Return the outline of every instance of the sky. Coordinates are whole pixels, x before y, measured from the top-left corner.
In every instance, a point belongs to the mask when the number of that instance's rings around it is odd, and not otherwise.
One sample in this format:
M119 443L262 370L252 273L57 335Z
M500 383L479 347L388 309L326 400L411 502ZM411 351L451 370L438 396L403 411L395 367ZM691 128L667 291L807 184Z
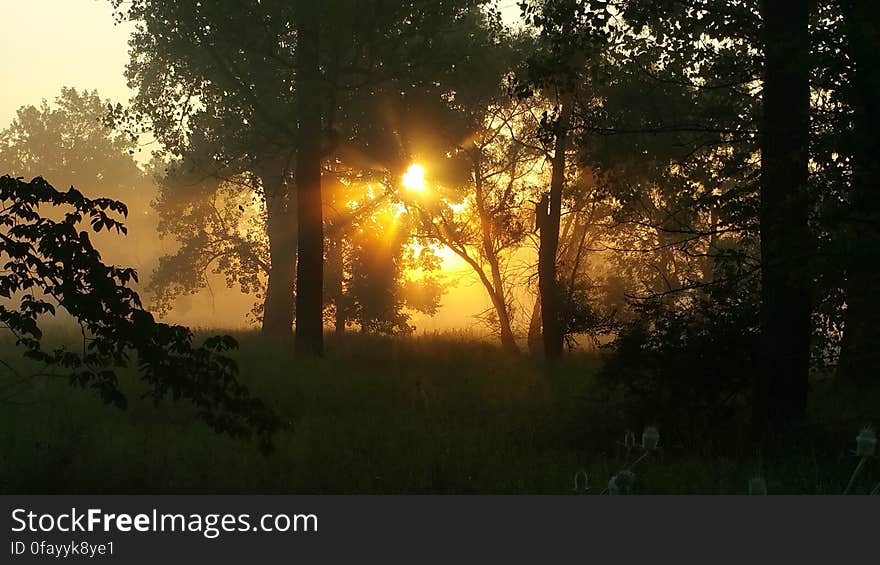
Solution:
M91 90L95 88L103 99L125 103L133 93L127 86L123 73L128 60L128 38L134 26L114 23L112 7L109 0L0 0L0 13L5 24L4 33L0 33L0 75L4 80L4 87L0 89L0 130L12 123L18 108L27 105L39 105L44 98L51 102L65 86ZM486 330L471 316L491 306L474 277L457 261L453 260L444 265L445 274L458 282L443 298L443 308L434 316L416 315L413 321L421 331L438 331L454 327ZM171 321L187 322L199 326L236 325L244 322L244 314L249 308L249 300L218 284L207 297L178 300L177 315ZM519 13L515 0L501 0L499 6L507 23L515 23ZM224 312L233 317L222 318Z
M102 97L124 103L130 96L123 74L128 58L128 39L131 29L130 24L114 25L110 0L0 0L0 13L4 22L4 31L0 36L0 74L5 82L0 92L0 124L3 128L12 121L18 108L24 105L38 105L42 99L53 100L64 86L98 90Z

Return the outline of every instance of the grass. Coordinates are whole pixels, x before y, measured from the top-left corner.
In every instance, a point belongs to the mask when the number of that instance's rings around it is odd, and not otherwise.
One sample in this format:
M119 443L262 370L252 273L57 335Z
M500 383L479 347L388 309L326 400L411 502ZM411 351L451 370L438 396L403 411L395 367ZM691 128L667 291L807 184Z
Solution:
M619 408L626 399L596 400L594 376L601 361L596 354L576 354L552 369L526 357L513 357L490 344L455 335L394 339L355 335L329 343L325 360L297 360L287 339L270 341L255 333L240 333L238 357L244 383L285 417L290 426L277 435L274 452L266 457L251 443L213 434L186 406L166 402L158 406L138 399L141 384L128 373L123 385L131 401L127 411L106 407L90 392L71 388L65 381L40 381L0 411L0 493L462 493L572 493L576 472L587 472L593 495L605 489L608 479L638 455L621 446L627 426ZM839 407L847 404L845 391L824 392L815 413L824 423L809 445L790 452L763 454L760 465L748 449L735 446L723 452L673 441L635 467L642 492L661 494L734 494L747 492L750 477L764 475L770 493L841 493L858 461L850 452L860 423L844 422ZM867 463L852 492L868 492L880 478L876 459ZM16 355L7 342L0 347L4 360Z

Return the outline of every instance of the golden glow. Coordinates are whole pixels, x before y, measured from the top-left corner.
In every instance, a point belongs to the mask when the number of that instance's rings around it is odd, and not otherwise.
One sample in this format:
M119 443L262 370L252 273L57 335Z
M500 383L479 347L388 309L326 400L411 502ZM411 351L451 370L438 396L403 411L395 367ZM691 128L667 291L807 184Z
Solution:
M468 206L468 202L469 201L465 200L459 203L450 203L449 205L453 212L457 214L464 212Z
M24 28L40 28L51 41L22 42L16 34L0 34L0 53L16 53L17 57L0 57L0 68L5 74L22 78L15 87L0 93L0 130L9 125L20 105L39 104L43 97L52 102L63 86L98 89L100 97L123 103L135 93L127 87L123 71L129 61L128 40L135 27L131 22L114 25L111 3L82 0L42 0L38 2L17 2L13 0L0 0L0 12ZM422 331L441 331L473 326L475 322L471 315L492 306L470 267L445 246L432 245L443 263L442 270L452 285L443 299L443 306L437 314L415 313L412 322ZM229 289L223 276L208 272L211 292L180 296L165 321L187 325L215 328L251 328L245 316L253 306L254 296L243 294L236 288ZM357 210L352 216L370 232L394 223L386 214L383 226L371 216L377 212L363 206L384 195L387 188L377 183L368 186L344 186L337 204L343 214ZM425 152L421 166L408 167L413 174L404 177L418 179L414 185L401 181L402 171L396 168L390 181L414 200L430 200L438 191L437 174L432 155ZM151 247L143 251L146 257L173 254L177 248L173 239L160 240L157 236L153 241L157 248L155 255ZM500 10L509 23L518 21L520 8L513 4ZM146 164L156 146L151 144L135 155L139 163ZM116 250L123 265L135 260L127 245ZM406 213L399 204L384 204L391 207L390 216L399 216L402 223ZM242 199L247 215L257 215L257 207L263 207L259 197L251 207ZM130 210L134 213L149 213L150 208ZM367 156L358 155L359 161L368 161ZM146 136L142 142L151 142L153 138ZM458 214L457 204L452 204L453 210Z
M419 192L425 191L427 187L425 179L425 168L418 164L412 164L403 175L402 180L403 186L410 191Z

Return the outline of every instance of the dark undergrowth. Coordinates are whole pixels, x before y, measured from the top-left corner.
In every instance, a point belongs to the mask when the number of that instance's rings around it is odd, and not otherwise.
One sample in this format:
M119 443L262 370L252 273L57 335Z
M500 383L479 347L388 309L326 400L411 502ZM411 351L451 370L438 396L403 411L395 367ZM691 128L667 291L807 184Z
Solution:
M41 377L2 405L0 449L0 493L572 493L578 476L578 492L584 492L584 473L589 479L589 494L603 493L611 477L644 454L639 446L625 446L627 431L639 442L644 424L660 427L660 449L649 452L634 468L639 492L655 494L746 494L751 477L762 476L770 494L841 494L859 460L852 454L859 427L877 416L880 394L850 391L819 380L813 386L810 426L795 443L758 451L743 439L743 415L713 421L704 418L686 430L669 429L647 416L639 422L637 405L599 385L595 377L602 361L598 353L574 353L552 369L527 357L513 357L491 344L452 335L400 339L353 335L329 343L326 359L304 360L292 356L292 340L268 340L256 333L238 333L241 348L236 354L244 382L283 417L287 427L275 435L273 452L263 455L255 443L213 434L186 405L167 401L157 406L138 397L144 391L131 374L123 384L130 403L125 411L106 406L92 393L70 387L62 377ZM880 465L871 459L856 480L850 492L867 493L880 481ZM18 358L9 342L0 345L5 362Z

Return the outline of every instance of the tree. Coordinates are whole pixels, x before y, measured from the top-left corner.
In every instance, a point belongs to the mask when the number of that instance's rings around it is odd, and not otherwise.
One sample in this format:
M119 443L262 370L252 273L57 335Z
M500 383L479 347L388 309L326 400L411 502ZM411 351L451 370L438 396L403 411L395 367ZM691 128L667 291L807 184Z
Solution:
M747 234L757 226L760 232L761 307L761 368L754 390L753 423L758 434L768 425L778 430L799 420L804 414L810 357L811 313L810 291L813 238L808 221L812 205L807 185L810 138L810 47L807 3L764 2L758 11L756 3L697 0L686 2L626 2L613 8L625 23L614 36L625 48L611 52L607 57L624 69L635 67L647 84L669 85L699 103L683 113L674 105L657 119L646 113L635 128L623 120L605 127L604 133L634 137L680 135L683 149L693 148L684 160L662 163L671 172L657 176L684 180L698 172L682 196L685 206L666 206L673 186L659 186L659 215L645 224L666 234L654 250L665 254L676 275L680 272L673 250L678 248L694 257L690 242L708 240L709 249L701 256L740 257L743 263L750 261ZM668 289L651 295L656 299L724 281L712 275L711 263L697 270L705 273L703 281L686 274L682 283L667 276L668 269L657 270ZM711 190L708 197L693 201L716 202L702 219L686 206L693 188ZM733 254L718 246L717 236L731 228L742 233L745 247ZM754 184L749 181L749 163L758 150L761 158L759 199L746 198ZM763 84L761 120L754 120L754 95ZM749 275L750 269L721 270L739 278ZM641 184L637 184L636 195L652 194ZM754 34L757 22L763 22L760 38ZM728 176L734 183L712 187ZM599 116L611 105L604 97ZM710 159L694 169L691 162ZM587 125L586 131L604 131ZM756 73L763 62L763 77ZM619 115L633 115L631 108ZM708 229L697 226L706 221ZM755 59L763 51L763 61Z
M345 287L341 302L347 323L357 323L361 331L388 334L409 334L415 329L410 323L409 311L418 311L431 314L437 311L442 288L432 281L431 274L439 264L430 247L418 250L408 245L412 240L411 218L399 203L380 208L373 214L360 216L354 223L346 239L345 267ZM421 271L420 279L415 277L415 271Z
M422 238L438 242L451 250L473 270L492 303L492 320L503 347L512 352L519 352L513 328L512 281L507 264L526 238L528 220L524 205L530 193L531 176L537 175L539 155L520 140L531 137L537 127L527 102L505 100L499 97L485 105L474 117L478 122L465 142L456 148L456 157L468 168L467 182L455 183L448 189L449 194L417 194L409 198L409 204L417 209L422 218Z
M753 425L757 434L764 434L767 428L779 432L797 423L805 417L810 362L811 304L809 272L805 267L809 265L813 243L809 227L809 200L807 187L810 131L810 77L809 2L805 0L762 2L764 62L761 144L761 334L760 369L755 391Z
M293 323L295 308L296 264L298 233L297 228L298 224L295 201L292 193L295 183L291 175L290 156L283 153L275 158L260 162L255 168L260 180L261 192L265 206L265 232L267 237L269 262L262 314L262 326L264 333L272 335L288 335Z
M247 175L240 175L232 179L203 179L200 174L194 182L186 182L189 175L173 168L160 179L159 195L154 202L154 208L159 218L157 229L160 237L171 236L178 242L178 249L161 257L147 288L152 295L151 309L163 316L173 309L176 299L182 294L194 294L208 287L210 275L223 275L228 287L238 286L243 294L251 294L264 299L254 304L252 314L256 323L265 318L267 277L271 287L271 242L267 236L267 204L262 192L262 184ZM263 324L263 332L271 334L272 325ZM292 321L292 303L288 315ZM269 306L270 316L274 307Z
M45 99L39 107L31 105L20 107L12 123L0 134L0 170L32 178L41 172L56 183L89 186L95 189L105 189L118 196L135 196L144 183L143 174L132 157L136 145L130 138L105 126L104 119L109 101L102 100L96 91L81 91L64 87L51 105Z
M263 332L272 335L286 335L292 331L296 253L296 216L294 204L295 104L295 84L289 63L277 47L286 32L278 19L256 19L253 11L235 3L213 6L208 14L195 2L168 2L158 1L113 2L119 17L139 22L132 39L133 57L126 70L127 77L138 89L129 107L116 107L115 117L119 126L133 133L150 133L162 143L162 157L173 161L163 184L162 201L199 208L205 202L186 201L186 197L207 199L223 180L239 184L245 193L255 189L263 200L268 251L265 289L261 311ZM165 218L165 232L181 241L182 251L195 252L194 243L211 241L216 244L204 247L198 252L211 257L218 253L218 246L242 251L234 263L253 264L253 252L236 238L221 241L208 235L203 224L188 224L170 210L158 209ZM174 260L166 262L162 279L172 280ZM238 275L227 269L224 274L235 279Z
M320 318L321 279L323 265L321 208L319 130L332 131L336 128L338 115L357 116L348 123L357 131L364 118L355 113L360 106L359 96L383 99L405 107L428 98L439 104L450 90L449 78L457 76L456 66L475 41L474 31L484 31L485 17L479 11L479 3L468 2L441 4L420 2L401 6L381 5L370 11L371 17L363 21L356 19L346 5L329 4L304 9L300 15L296 58L301 91L300 96L298 172L301 184L304 173L313 187L307 193L300 185L298 210L300 224L297 310L297 342L300 350L320 354L323 331ZM383 157L393 171L409 148L403 147L403 156L399 150ZM318 86L320 79L330 86L329 92L325 92L324 113L319 99ZM379 129L379 137L398 138L399 130ZM351 31L351 37L340 41L340 28ZM434 54L426 59L423 49L429 45ZM354 136L345 138L356 145L364 142ZM307 229L303 223L308 215L311 220ZM308 285L307 295L301 286L304 282ZM303 142L311 144L304 152ZM340 60L340 53L351 57ZM376 119L367 112L367 119ZM301 113L308 107L309 115ZM308 307L308 314L300 309Z
M551 176L549 189L541 199L536 210L536 224L540 235L538 265L538 281L544 355L549 360L556 360L562 355L564 343L563 322L561 318L558 261L560 226L566 181L567 153L570 149L571 133L577 106L591 95L583 90L587 82L583 74L591 68L590 61L602 50L606 40L605 25L607 14L604 5L593 6L590 2L581 0L543 0L522 3L523 14L527 23L538 30L538 49L528 62L527 82L539 88L546 99L553 101L553 112L545 114L543 126L552 139Z
M313 355L323 355L323 282L324 248L323 215L321 180L321 162L323 157L321 79L319 64L321 34L317 5L297 6L302 10L296 25L297 40L295 54L298 95L298 149L296 159L298 236L296 315L296 346L298 351Z
M414 245L413 215L407 212L395 189L397 180L390 175L368 175L335 162L332 170L324 174L324 199L327 212L326 223L327 257L325 283L325 318L334 325L337 335L343 335L349 326L358 326L360 331L388 334L409 334L415 329L410 323L410 311L436 313L443 288L434 279L433 275L440 265L432 249Z
M542 334L545 356L549 359L556 359L562 355L563 337L557 274L557 261L563 192L565 185L566 151L568 150L569 130L575 97L567 90L561 97L558 116L554 125L555 140L550 187L549 191L541 201L537 210L538 226L540 237L538 268L542 318Z
M880 258L876 252L880 244L880 147L877 142L877 133L880 129L880 71L874 59L876 47L880 38L880 21L874 8L867 2L859 0L840 0L839 4L843 14L847 54L854 68L852 72L852 93L854 113L854 147L851 195L849 199L847 260L846 271L846 309L839 372L843 378L858 382L863 382L880 371L880 296L876 293L880 280Z
M101 99L96 91L81 91L71 88L63 88L52 104L44 101L38 106L29 105L19 109L13 122L0 133L0 173L29 179L40 175L59 186L87 186L90 195L126 200L138 213L130 217L128 246L124 252L117 251L111 238L105 238L103 234L96 234L98 241L107 240L105 252L109 257L130 262L133 256L138 269L148 270L158 253L149 235L155 228L155 223L145 211L156 192L154 184L133 158L137 145L131 138L106 126L105 119L109 101Z

